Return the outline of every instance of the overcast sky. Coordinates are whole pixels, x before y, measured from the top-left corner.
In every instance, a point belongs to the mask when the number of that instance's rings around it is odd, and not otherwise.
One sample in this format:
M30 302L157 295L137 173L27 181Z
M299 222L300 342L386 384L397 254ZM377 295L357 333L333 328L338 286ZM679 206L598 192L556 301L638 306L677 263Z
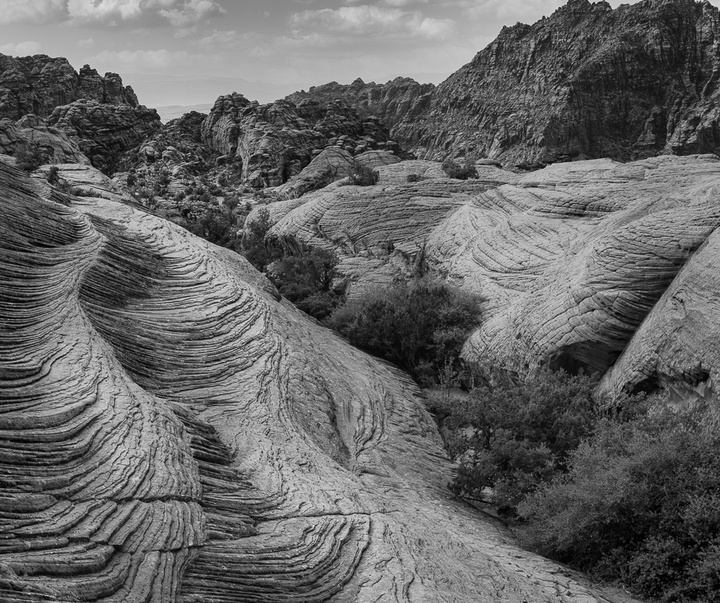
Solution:
M66 57L76 69L88 63L102 73L114 71L136 90L141 102L151 105L210 103L221 93L240 92L265 102L295 90L334 80L346 84L358 77L379 83L397 75L409 75L423 81L438 83L467 62L497 35L502 26L521 22L532 23L566 2L559 0L0 0L0 53L21 56L38 53ZM263 82L272 86L252 86L239 80Z

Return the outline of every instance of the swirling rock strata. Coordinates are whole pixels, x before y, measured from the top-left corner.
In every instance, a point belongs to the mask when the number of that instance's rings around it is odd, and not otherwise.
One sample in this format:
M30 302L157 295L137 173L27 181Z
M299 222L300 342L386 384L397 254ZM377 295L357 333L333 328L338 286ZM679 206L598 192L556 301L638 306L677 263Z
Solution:
M605 159L559 164L522 176L487 165L478 165L480 179L462 182L437 177L438 165L430 162L405 162L379 169L381 176L378 186L327 189L281 206L270 216L277 222L269 234L281 242L299 239L304 245L331 248L339 253L341 270L352 280L351 293L428 270L486 298L482 326L467 340L464 357L487 368L498 367L522 374L541 365L602 373L613 364L651 311L663 328L645 328L639 359L621 371L620 387L642 381L649 372L659 341L670 351L682 343L670 343L674 322L656 305L679 274L688 274L687 296L706 309L710 325L715 319L711 305L703 302L714 289L714 280L699 277L714 254L706 246L698 256L707 258L682 269L720 224L720 214L716 201L720 163L716 156L675 157L665 156L623 165ZM698 383L690 364L698 364L720 368L717 359L699 355L705 336L689 347L684 369L671 372L673 378ZM694 321L684 320L688 340L700 325L706 312L697 310ZM418 181L409 184L403 176L414 172Z
M0 598L7 603L91 601L117 602L342 601L606 601L555 565L516 548L504 533L451 499L444 488L449 468L435 427L405 376L356 350L265 291L266 281L241 257L200 240L176 226L122 204L111 183L95 172L98 196L69 197L54 191L41 179L31 182L0 162L0 283L0 527ZM62 178L72 179L71 166L62 166Z

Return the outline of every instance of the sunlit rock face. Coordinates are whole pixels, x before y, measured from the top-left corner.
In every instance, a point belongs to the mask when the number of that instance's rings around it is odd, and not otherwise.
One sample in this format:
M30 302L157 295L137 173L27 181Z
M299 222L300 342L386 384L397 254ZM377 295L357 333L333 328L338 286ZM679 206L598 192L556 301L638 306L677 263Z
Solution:
M558 164L536 172L519 175L486 165L478 166L480 179L464 181L439 178L437 165L430 162L406 162L381 168L378 186L329 188L280 207L269 215L276 223L270 235L282 242L295 240L336 250L341 258L340 268L351 280L351 294L426 270L485 298L483 322L465 344L464 356L470 361L523 374L542 365L573 371L605 372L614 362L672 283L679 274L691 282L683 286L698 307L694 323L683 322L691 340L705 317L714 324L712 305L701 300L712 297L714 279L691 276L710 269L714 246L709 238L720 223L717 192L720 181L720 160L710 155L689 157L663 156L625 165L603 160ZM619 387L634 387L646 377L618 372ZM653 331L650 346L673 337L669 324ZM692 369L674 372L672 377L697 382ZM664 311L659 305L652 315L663 321ZM703 348L704 335L687 350ZM410 172L420 179L407 183ZM700 282L706 290L694 295ZM632 371L651 371L649 365Z
M0 162L0 527L0 598L4 603L100 601L105 602L374 601L433 602L603 601L559 567L517 549L502 531L451 499L445 487L451 473L434 424L421 405L414 385L400 372L357 351L277 297L271 285L241 257L203 241L169 223L129 207L112 183L88 166L61 166L61 177L73 181L85 196L69 197L51 190L42 178L31 181Z

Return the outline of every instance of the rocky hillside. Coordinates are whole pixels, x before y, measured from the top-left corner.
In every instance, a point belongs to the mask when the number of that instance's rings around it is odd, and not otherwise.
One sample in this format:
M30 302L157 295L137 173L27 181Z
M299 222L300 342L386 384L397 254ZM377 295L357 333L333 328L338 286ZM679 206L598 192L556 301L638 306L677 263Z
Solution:
M44 118L50 116L56 107L69 104L80 99L95 101L102 104L138 106L138 100L131 87L123 85L121 78L116 73L106 73L104 77L99 75L97 71L86 65L77 73L66 59L39 55L24 57L13 57L0 54L0 118L8 118L15 121L27 114L33 114Z
M547 163L571 159L610 157L621 161L664 153L683 154L720 151L718 70L720 62L716 49L720 35L720 15L716 6L692 0L647 0L613 9L605 2L592 3L587 0L570 0L568 4L535 24L505 27L497 39L434 91L424 115L392 132L400 142L424 158L441 158L449 154L472 153L498 159L507 165Z
M301 100L312 100L322 105L330 105L335 99L340 99L359 110L363 115L373 115L379 117L390 130L393 136L393 129L406 121L409 127L428 108L431 96L435 88L434 84L420 84L410 78L399 77L384 84L366 83L359 78L347 86L332 82L324 85L311 87L308 91L299 91L285 98L298 104Z
M426 271L485 298L483 325L467 341L463 355L484 370L503 369L522 376L542 365L574 372L581 370L601 374L614 365L603 386L606 391L667 391L689 395L710 391L720 380L720 357L712 341L720 332L720 320L714 300L720 293L714 272L717 260L716 230L720 224L717 195L720 185L720 160L715 156L661 157L625 164L604 160L563 163L524 175L478 164L479 178L465 181L447 179L437 163L417 160L379 167L380 181L376 186L330 188L270 207L271 238L334 250L340 259L339 269L351 282L350 295L391 283L399 277L411 278L421 261Z
M356 350L278 298L271 285L238 255L214 246L165 221L129 207L118 188L90 166L61 166L62 175L84 196L71 197L49 187L43 177L32 180L0 161L0 281L0 525L0 599L5 603L69 603L73 601L172 603L371 601L487 603L533 601L609 602L562 568L517 548L505 532L453 499L445 487L449 469L434 422L424 410L416 389L402 374Z
M108 173L115 170L122 154L133 149L159 129L161 124L156 111L140 105L131 87L124 86L120 77L113 73L106 73L104 77L86 64L78 73L64 58L51 58L45 55L17 58L0 55L0 147L3 152L15 156L33 156L32 161L41 163L69 161L86 161Z

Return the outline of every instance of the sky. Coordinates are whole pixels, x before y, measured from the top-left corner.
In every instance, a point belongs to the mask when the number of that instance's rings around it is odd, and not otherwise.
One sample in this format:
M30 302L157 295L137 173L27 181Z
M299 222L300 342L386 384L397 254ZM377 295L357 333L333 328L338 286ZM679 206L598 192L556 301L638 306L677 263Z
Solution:
M235 91L264 103L297 90L332 81L349 83L358 77L380 83L401 75L438 84L494 39L504 24L532 23L564 4L565 0L0 0L0 53L21 57L38 53L67 58L76 70L88 63L102 74L109 71L119 73L125 83L133 86L141 102L149 106L211 104L217 96ZM615 8L621 2L609 2Z

